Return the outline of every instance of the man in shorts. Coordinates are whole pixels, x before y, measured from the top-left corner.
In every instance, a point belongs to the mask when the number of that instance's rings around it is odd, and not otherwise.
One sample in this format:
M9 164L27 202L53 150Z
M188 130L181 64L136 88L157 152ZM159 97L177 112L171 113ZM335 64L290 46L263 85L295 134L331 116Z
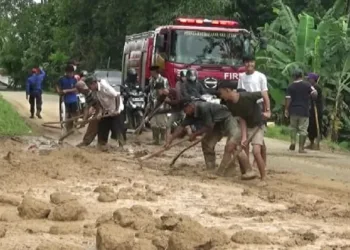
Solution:
M246 56L244 59L245 69L245 73L240 74L237 89L243 89L249 92L262 92L262 98L256 101L261 106L262 112L270 112L270 102L268 94L267 78L264 74L256 70L256 64L254 56ZM262 154L266 165L266 159L267 151L265 141L262 148ZM247 149L248 157L249 155L249 146L248 144Z
M216 167L216 161L215 146L223 137L227 137L223 158L220 164L220 168L225 169L231 161L232 155L235 151L237 146L236 139L239 132L237 121L230 113L230 111L223 105L213 103L188 100L187 99L182 102L184 113L185 111L186 116L183 122L175 131L166 143L166 147L170 146L173 140L181 135L186 127L200 122L203 126L203 127L190 135L190 141L194 141L196 137L205 134L201 144L206 166L208 170L214 170ZM255 175L251 168L248 158L243 150L238 156L243 180L255 178Z
M265 119L269 118L271 114L267 112L262 113L259 105L256 101L262 98L263 92L250 92L252 93L244 92L238 93L233 83L229 82L224 82L219 85L219 89L220 97L225 100L225 103L228 109L234 117L239 117L239 121L241 130L241 145L246 148L248 144L247 138L253 136L251 142L253 146L253 152L254 158L257 164L260 173L261 183L261 187L266 185L265 179L266 175L265 171L266 165L262 153L262 148L264 144L264 124L263 115Z

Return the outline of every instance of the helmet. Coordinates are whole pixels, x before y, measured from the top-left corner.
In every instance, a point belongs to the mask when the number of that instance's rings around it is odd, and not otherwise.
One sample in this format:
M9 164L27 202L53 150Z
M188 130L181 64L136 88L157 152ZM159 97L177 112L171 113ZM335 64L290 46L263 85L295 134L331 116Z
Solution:
M197 80L197 76L198 76L197 70L193 69L189 69L188 71L187 69L186 76L187 81L194 82Z
M137 72L134 68L130 68L129 70L128 68L127 75L127 81L130 82L136 82L137 80L137 76L138 76Z
M82 78L87 76L88 74L89 73L85 70L84 70L80 72L79 76Z
M182 77L186 77L186 74L187 70L180 70L180 75L181 79Z

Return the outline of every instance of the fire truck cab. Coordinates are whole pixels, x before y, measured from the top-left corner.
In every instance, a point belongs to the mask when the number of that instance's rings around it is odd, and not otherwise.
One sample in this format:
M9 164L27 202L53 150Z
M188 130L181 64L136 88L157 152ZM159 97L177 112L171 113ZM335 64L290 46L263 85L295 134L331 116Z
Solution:
M240 72L244 71L243 62L243 57L254 52L251 42L251 34L245 29L239 28L239 24L235 21L223 20L215 20L187 18L178 18L174 25L161 26L154 30L138 34L130 35L126 37L123 56L122 69L123 74L122 81L126 80L126 73L129 68L135 68L138 72L140 84L143 86L147 85L150 77L149 66L156 65L160 67L162 75L168 79L171 87L175 87L177 81L181 70L192 68L198 70L198 80L202 83L209 93L215 93L218 85L221 80L237 80Z

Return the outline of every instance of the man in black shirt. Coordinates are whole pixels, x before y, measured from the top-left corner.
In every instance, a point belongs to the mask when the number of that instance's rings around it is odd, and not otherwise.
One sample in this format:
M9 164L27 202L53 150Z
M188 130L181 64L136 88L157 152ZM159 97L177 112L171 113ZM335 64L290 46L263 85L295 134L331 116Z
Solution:
M239 133L237 119L234 118L226 107L222 105L213 103L188 100L184 100L182 105L186 116L182 124L174 132L167 142L166 147L170 145L173 140L182 134L186 126L195 125L193 124L201 123L203 127L190 135L190 139L191 141L195 140L197 136L204 134L205 135L202 141L202 149L207 169L215 169L216 165L215 146L225 135L227 139L223 158L219 167L225 169L231 160L232 155L236 149L238 133ZM255 174L252 170L247 156L243 150L238 156L239 161L242 174L242 179L250 179L255 178Z
M293 151L295 150L296 138L298 132L299 134L299 153L306 153L304 146L308 133L307 131L309 123L309 116L310 98L310 94L313 98L317 98L317 92L315 88L309 83L303 80L303 71L298 69L293 72L294 82L290 84L287 90L285 108L285 116L290 117L291 137L291 144L289 149Z
M257 100L261 99L263 95L262 92L244 92L244 90L240 93L236 90L234 84L230 82L224 82L219 85L219 93L221 98L225 100L225 103L231 113L235 117L239 117L241 132L240 130L241 143L243 147L247 147L247 137L251 136L255 133L252 139L251 143L253 146L253 154L259 170L262 183L263 186L266 185L265 180L266 173L265 172L265 162L262 155L262 147L264 143L264 123L263 116L268 119L270 116L270 112L262 113L261 109L257 101Z
M310 145L309 145L305 148L312 149L319 149L320 148L316 148L314 143L319 134L319 137L321 138L322 133L321 132L322 125L323 103L323 99L322 90L319 85L318 83L319 77L317 74L313 73L309 73L308 75L308 79L311 85L316 89L317 93L317 97L316 99L311 101L310 113L309 120L308 133L308 137L310 141ZM317 111L318 125L317 127L316 119L316 115L315 111ZM318 142L316 146L318 146Z

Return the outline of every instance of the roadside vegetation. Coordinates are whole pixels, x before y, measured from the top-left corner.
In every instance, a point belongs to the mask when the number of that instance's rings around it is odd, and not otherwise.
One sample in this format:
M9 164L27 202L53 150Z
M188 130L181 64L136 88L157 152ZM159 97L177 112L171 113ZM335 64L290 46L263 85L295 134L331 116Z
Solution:
M289 127L281 125L270 125L272 126L268 126L265 135L269 138L281 140L290 142L290 131ZM321 146L330 150L343 151L349 152L350 150L350 141L344 141L340 143L335 143L330 140L326 138L326 139L322 140L321 142Z
M4 100L2 96L0 94L0 136L5 136L24 135L28 134L32 131L29 127L25 122L15 110L8 102Z

